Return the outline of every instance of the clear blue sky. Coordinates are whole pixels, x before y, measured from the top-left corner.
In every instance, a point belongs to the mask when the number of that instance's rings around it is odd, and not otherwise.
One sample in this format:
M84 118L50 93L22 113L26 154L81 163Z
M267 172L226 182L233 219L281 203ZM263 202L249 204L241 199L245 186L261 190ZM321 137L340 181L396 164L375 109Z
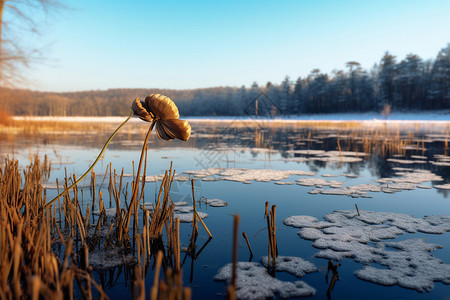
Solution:
M47 91L71 91L116 88L159 88L186 89L219 86L249 86L255 81L262 86L268 81L279 84L287 74L292 80L306 76L315 68L328 73L335 69L345 69L345 63L352 60L360 62L363 68L368 69L380 60L385 51L389 51L400 60L410 53L417 54L424 59L434 58L440 49L450 43L450 0L422 1L410 0L344 1L321 0L247 1L130 1L79 0L66 2L71 8L50 16L41 29L41 34L36 43L45 47L45 56L49 59L43 64L35 64L26 74L30 83L29 88Z

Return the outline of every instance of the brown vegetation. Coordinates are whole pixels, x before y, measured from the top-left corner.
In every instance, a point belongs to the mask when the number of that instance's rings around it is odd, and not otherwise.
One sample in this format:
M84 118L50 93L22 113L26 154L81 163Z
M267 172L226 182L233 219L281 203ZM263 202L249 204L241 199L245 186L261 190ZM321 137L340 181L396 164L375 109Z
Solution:
M133 297L137 299L145 299L145 286L144 282L152 258L164 271L166 281L159 282L159 272L155 272L155 285L151 292L152 299L190 299L191 289L183 288L180 264L180 252L179 219L173 219L173 205L168 195L174 172L166 172L160 190L160 196L164 195L163 199L157 201L155 210L150 211L142 207L143 225L138 227L138 213L134 214L134 224L133 236L129 235L124 222L126 211L121 205L120 195L122 191L123 171L117 184L117 172L109 165L109 191L117 207L113 222L107 218L103 196L103 191L99 191L96 198L95 180L91 180L92 203L82 210L79 197L80 192L76 186L71 194L67 193L57 202L47 207L46 191L42 188L42 181L50 175L51 167L47 158L42 164L36 155L32 164L22 172L19 168L19 161L6 159L0 169L0 299L34 298L72 299L76 294L86 299L90 299L94 296L104 299L108 297L100 284L96 283L92 275L93 270L89 263L89 252L94 251L116 251L135 258L127 263L135 268L126 268L126 277L135 287ZM163 226L167 228L167 253L162 241ZM99 216L96 221L94 213L96 205L99 209ZM69 179L66 178L62 188L67 189ZM135 176L136 182L141 180ZM164 261L161 267L162 256Z
M0 110L0 125L11 125L12 123L12 119L10 115L10 114L5 111L1 109Z

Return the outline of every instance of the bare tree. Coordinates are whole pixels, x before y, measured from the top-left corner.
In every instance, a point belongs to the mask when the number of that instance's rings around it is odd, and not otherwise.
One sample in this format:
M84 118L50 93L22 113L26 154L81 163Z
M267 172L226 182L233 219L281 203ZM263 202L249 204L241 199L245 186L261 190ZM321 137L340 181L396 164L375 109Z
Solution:
M39 20L38 16L45 15L52 9L63 7L59 2L50 0L0 0L0 86L13 86L15 83L23 81L22 70L30 66L33 61L41 57L40 51L35 47L29 45L23 39L24 33L38 34Z

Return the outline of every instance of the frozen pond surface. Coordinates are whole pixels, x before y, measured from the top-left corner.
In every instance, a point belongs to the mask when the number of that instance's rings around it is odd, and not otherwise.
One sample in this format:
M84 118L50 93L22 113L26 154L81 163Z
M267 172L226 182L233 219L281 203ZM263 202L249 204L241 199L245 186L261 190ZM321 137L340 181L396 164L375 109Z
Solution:
M189 142L160 142L153 134L149 147L144 202L140 204L151 210L163 174L172 160L176 175L170 194L176 205L175 213L186 222L192 221L192 193L190 179L194 179L198 211L214 237L210 242L201 225L197 245L201 253L194 259L188 257L183 266L185 284L193 287L193 299L224 299L231 260L233 214L238 213L241 219L239 233L246 232L254 253L252 261L245 241L239 234L238 265L242 273L238 285L244 298L311 296L315 299L326 299L330 282L325 280L328 261L339 262L339 277L330 296L336 299L382 298L441 299L450 293L450 234L450 161L446 144L449 137L447 131L433 132L419 130L412 135L399 133L405 142L395 142L396 134L389 135L384 151L377 151L379 145L368 141L373 135L356 135L354 131L282 127L232 128L193 124L193 135ZM51 136L30 142L26 140L2 141L0 155L14 155L24 166L35 153L52 161L51 177L45 184L48 199L56 195L56 177L62 183L65 172L79 176L90 166L108 135L91 133L67 137ZM109 202L107 166L111 163L119 177L123 169L124 186L132 180L133 168L132 161L138 161L144 134L134 130L118 135L95 168L97 189L104 192L103 200L110 216L115 214L114 201ZM129 298L130 288L119 268L108 269L108 262L102 261L105 256L116 257L117 253L100 253L91 253L97 277L104 281L107 293L114 299ZM266 201L275 206L279 261L274 278L264 268L268 249L266 223L263 218ZM181 249L188 247L192 223L182 223L180 230ZM88 178L81 187L84 208L91 203ZM153 273L151 269L146 276L147 291L153 282ZM131 257L120 258L132 262ZM360 208L358 217L355 204Z

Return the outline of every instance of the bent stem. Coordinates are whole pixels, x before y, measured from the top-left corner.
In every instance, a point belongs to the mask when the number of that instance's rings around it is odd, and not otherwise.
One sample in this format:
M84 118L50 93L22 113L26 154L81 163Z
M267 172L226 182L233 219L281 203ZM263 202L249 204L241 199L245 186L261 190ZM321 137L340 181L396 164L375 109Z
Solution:
M143 161L143 159L150 135L152 131L155 124L155 121L153 121L150 126L143 144L142 150L139 163L135 181L129 207L124 224L125 224L124 228L129 229L129 224L132 211L134 209L135 203L138 197L139 183L140 173Z
M88 170L74 183L49 202L45 205L45 209L51 205L60 197L64 195L71 189L75 186L89 174L99 160L102 155L113 138L116 134L128 121L134 114L134 110L132 112L124 122L118 126L118 127L112 134L106 142L101 151L94 162Z

